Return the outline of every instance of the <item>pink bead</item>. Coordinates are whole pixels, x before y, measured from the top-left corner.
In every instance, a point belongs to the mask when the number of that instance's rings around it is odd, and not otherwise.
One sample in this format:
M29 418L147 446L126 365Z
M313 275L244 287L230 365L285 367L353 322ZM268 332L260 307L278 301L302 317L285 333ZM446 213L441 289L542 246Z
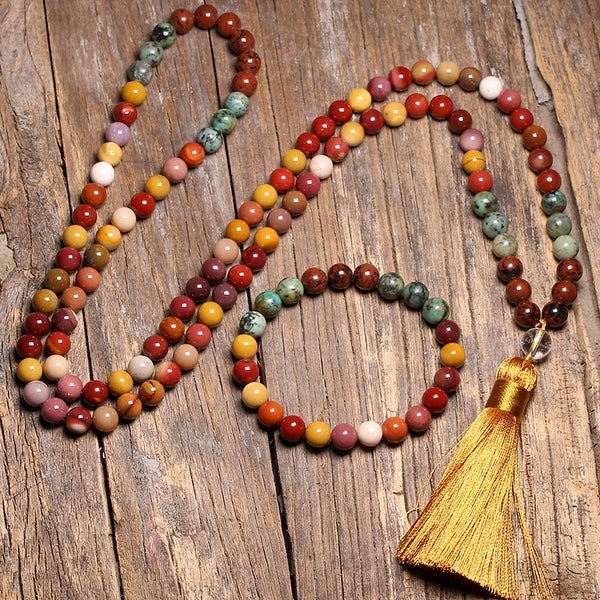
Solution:
M356 444L358 440L358 433L354 427L346 423L342 423L335 426L331 432L331 441L335 448L341 451L347 451L353 448Z
M54 397L48 399L42 404L41 413L42 418L48 423L52 425L56 425L62 422L65 418L68 411L68 408L66 404L61 398Z
M462 149L465 152L473 150L479 151L483 148L484 144L484 137L482 133L477 129L469 128L463 132L460 136L459 142Z
M179 183L184 180L188 172L188 168L185 162L181 158L175 157L171 157L163 164L162 174L173 184Z
M513 89L506 89L500 93L497 99L497 104L501 111L507 114L511 113L515 109L520 107L521 102L521 98L519 93Z
M36 381L31 381L26 384L23 390L23 399L26 404L32 407L36 408L42 405L50 396L50 392L48 386L43 382L38 380Z
M409 408L405 416L405 421L408 427L412 432L419 433L426 431L429 427L432 419L430 411L425 407L420 405Z
M77 376L70 374L64 376L58 380L56 390L58 396L67 402L72 402L78 399L82 395L83 389L83 384Z
M367 88L372 97L374 101L381 101L387 98L387 97L391 92L391 83L389 79L382 76L376 76L370 80Z
M292 221L292 217L289 211L284 208L280 207L271 210L267 218L267 226L271 227L279 234L286 233L290 228Z
M307 198L311 198L318 194L321 185L320 180L318 176L309 172L305 172L300 174L297 178L296 183L296 189L304 194Z
M129 127L125 124L121 122L112 122L108 127L105 134L106 141L117 143L120 147L125 146L129 142L131 133Z

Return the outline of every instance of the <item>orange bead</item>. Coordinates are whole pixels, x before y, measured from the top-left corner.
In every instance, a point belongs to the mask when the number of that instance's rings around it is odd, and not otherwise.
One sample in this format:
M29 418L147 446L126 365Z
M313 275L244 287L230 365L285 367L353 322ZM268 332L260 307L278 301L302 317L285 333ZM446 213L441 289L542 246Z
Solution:
M394 444L399 443L404 440L408 432L408 427L405 421L399 417L390 417L383 422L382 427L383 436L386 441Z
M279 236L273 228L267 227L262 227L256 231L254 238L254 244L265 252L268 253L273 252L277 248L279 241Z
M258 408L258 418L261 424L262 424L266 427L273 427L277 426L284 416L284 411L282 406L278 403L274 401L267 401Z
M250 228L247 222L241 219L234 219L227 225L225 233L226 237L234 241L238 244L242 244L246 242L249 238L250 234Z
M169 316L162 320L159 326L160 335L166 338L169 343L174 343L181 339L185 331L185 326L182 320L177 317Z
M123 420L132 420L138 417L143 407L142 403L138 396L130 392L119 395L117 399L115 407L118 414Z
M457 343L448 343L443 346L440 351L440 360L443 365L456 368L460 368L464 364L465 358L465 352L461 345Z

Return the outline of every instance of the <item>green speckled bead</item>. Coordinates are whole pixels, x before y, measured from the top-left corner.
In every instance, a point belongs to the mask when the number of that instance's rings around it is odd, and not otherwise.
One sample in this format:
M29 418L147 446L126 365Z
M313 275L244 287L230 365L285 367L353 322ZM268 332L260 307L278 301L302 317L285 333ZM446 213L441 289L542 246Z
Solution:
M271 291L264 291L255 298L254 309L259 312L267 319L274 319L280 311L282 307L282 300L279 295Z
M240 333L248 334L255 338L260 338L265 332L267 324L265 317L260 312L254 311L249 311L242 316L240 320Z
M130 65L127 73L129 80L137 81L146 86L150 83L153 75L153 71L151 65L143 60L138 60Z
M549 236L554 239L564 235L568 235L571 231L572 227L572 222L568 215L561 212L557 212L549 216L546 225L546 230Z
M284 304L289 305L293 305L298 303L304 294L304 287L300 280L294 277L289 277L280 281L277 287L276 293L281 299Z
M555 239L553 246L553 253L557 259L562 260L569 258L574 258L577 256L579 249L579 244L571 235L562 235Z
M496 212L492 212L484 217L482 225L484 234L489 238L493 239L498 235L504 233L508 230L508 219L502 213Z
M406 306L412 309L421 309L429 297L429 290L422 282L411 282L404 287L402 293L403 299Z
M449 311L448 303L442 298L435 297L433 298L429 298L424 304L422 308L422 316L426 322L432 325L436 325L447 318Z
M204 127L199 133L197 137L197 141L204 149L207 154L209 154L217 152L221 146L223 141L223 136L220 131L212 127Z
M145 42L140 48L138 56L139 56L139 59L144 61L153 67L159 64L163 57L164 53L161 45L156 42Z
M547 215L553 214L557 212L561 212L565 209L567 204L567 200L565 196L562 192L558 191L548 192L542 196L542 208Z
M224 107L228 109L238 118L242 116L247 112L249 105L249 100L247 96L241 92L231 92L227 97L224 103Z
M495 237L493 241L492 248L493 254L498 258L503 258L507 256L516 255L518 250L518 243L515 237L507 233L503 233Z
M480 217L484 217L488 214L496 211L498 207L498 202L495 195L488 191L483 191L478 193L473 197L472 204L472 208L476 215Z
M223 134L228 134L232 132L236 125L237 119L233 112L226 108L223 108L216 111L213 116L212 121L212 126Z
M392 272L382 274L377 285L377 291L381 297L387 300L396 300L401 297L404 286L404 281L400 275Z
M156 25L151 32L151 40L158 43L163 49L169 47L176 41L177 35L174 26L169 23L164 22Z

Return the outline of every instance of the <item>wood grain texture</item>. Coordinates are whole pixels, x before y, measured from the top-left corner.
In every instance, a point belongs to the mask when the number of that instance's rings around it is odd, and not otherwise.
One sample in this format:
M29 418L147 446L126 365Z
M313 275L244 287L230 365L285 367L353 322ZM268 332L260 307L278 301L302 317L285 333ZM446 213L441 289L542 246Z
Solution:
M19 399L14 348L30 300L51 264L71 209L76 206L129 66L153 26L179 7L165 0L69 2L0 2L3 43L0 49L0 182L2 309L0 424L0 598L151 599L149 598L378 599L451 600L477 597L423 579L397 566L394 549L413 518L419 490L443 453L482 409L498 363L517 350L520 337L479 220L471 213L457 140L445 124L425 118L365 139L334 172L236 306L226 316L198 365L158 408L105 437L69 438L62 429L47 428ZM100 288L91 296L73 336L72 372L101 379L126 365L201 264L238 207L277 165L281 156L333 101L399 64L450 59L496 75L518 91L546 130L566 194L586 273L566 327L558 333L522 428L522 494L534 541L561 600L592 600L600 597L598 408L600 347L597 191L600 177L598 162L597 6L593 3L520 0L509 2L265 1L214 3L241 16L243 26L254 33L263 65L250 109L219 151L174 189L149 220L139 223L112 255ZM468 354L460 390L425 435L410 437L398 448L355 449L349 456L282 444L277 434L267 433L239 401L239 388L232 383L229 349L240 316L262 289L274 289L281 278L342 261L353 266L367 261L428 285L433 294L448 298ZM437 343L416 312L352 290L305 299L270 325L260 347L260 363L271 397L306 420L354 423L404 413L429 385L437 366ZM164 53L99 220L103 223L206 123L228 92L234 69L227 42L216 33L193 30ZM446 91L486 135L485 151L497 196L517 235L536 303L548 299L555 266L525 149L496 107L475 95L433 84L421 91L428 97Z

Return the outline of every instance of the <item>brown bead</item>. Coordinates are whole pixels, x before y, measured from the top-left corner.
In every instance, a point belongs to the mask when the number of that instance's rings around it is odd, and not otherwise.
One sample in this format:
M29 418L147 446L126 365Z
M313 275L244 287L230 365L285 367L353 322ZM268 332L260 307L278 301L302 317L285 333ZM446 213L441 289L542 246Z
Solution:
M579 281L583 273L582 265L578 260L571 258L567 258L560 262L557 267L557 276L559 280L566 280L574 282Z
M568 317L568 309L566 305L559 302L549 302L543 307L542 314L542 318L546 321L548 326L552 328L559 328L563 326Z
M526 280L519 278L515 278L508 282L506 289L506 296L509 302L516 305L523 301L528 300L531 295L531 289L530 285Z
M507 256L500 260L497 267L497 272L498 276L504 283L520 277L523 271L523 263L515 256Z
M236 31L230 36L229 43L231 50L236 54L240 54L243 52L254 49L255 41L253 34L249 31L242 29Z
M217 10L213 5L205 4L198 7L194 14L195 22L196 26L202 29L209 29L215 26L218 18L218 14Z
M541 127L536 125L531 125L524 130L522 135L523 143L527 149L531 150L535 148L539 148L545 144L547 137L545 130Z
M318 268L309 268L301 275L301 281L304 287L306 293L313 295L317 295L323 292L327 288L328 282L327 274L322 270Z
M355 270L353 275L354 281L354 285L359 289L363 291L368 291L372 290L376 287L379 280L379 271L374 265L366 263L358 266Z
M554 285L552 289L552 299L566 305L572 304L577 296L577 288L573 282L566 280L561 280Z
M85 250L84 257L86 265L90 266L99 271L107 265L110 259L110 254L106 247L97 243L93 243Z
M94 428L101 433L108 433L114 430L118 426L119 420L119 416L116 410L111 406L103 406L94 410L92 421Z
M308 202L305 195L297 190L290 190L283 196L282 203L282 207L286 209L293 217L299 216L305 212Z
M223 14L217 19L216 24L217 30L219 34L225 37L229 37L236 31L241 28L241 23L240 19L236 14L229 12Z
M532 328L538 323L541 317L541 312L538 306L530 301L526 300L526 301L521 302L515 307L514 314L514 318L518 325L524 328Z
M143 407L143 405L139 397L134 394L129 392L120 395L117 399L115 407L120 418L127 420L133 420L139 415Z
M64 269L58 268L52 268L47 274L44 283L45 287L58 295L68 288L70 284L69 274Z
M77 286L71 286L64 290L61 296L61 305L74 311L78 311L84 308L87 302L87 294L83 289Z
M351 267L342 263L336 263L328 270L328 281L330 287L336 290L344 290L351 286L353 282L353 272Z
M194 25L194 16L191 12L186 9L177 9L171 14L169 22L173 25L177 33L181 35L186 33L190 31Z
M477 69L473 67L467 67L462 69L459 75L459 79L458 83L462 89L468 92L476 91L478 88L482 78L481 72Z
M259 71L261 66L261 60L258 54L252 50L250 50L241 53L238 57L236 63L236 69L239 71L246 72L255 73Z
M154 379L144 381L140 386L138 393L139 393L139 397L144 406L152 407L157 405L164 399L165 392L164 386L158 381Z
M182 320L173 316L169 316L162 320L159 326L160 335L167 339L168 343L175 343L182 337L185 331L185 326Z
M272 228L279 234L286 233L290 228L292 221L292 216L290 212L283 207L279 207L270 211L267 220L267 226Z
M233 91L237 91L243 93L247 96L251 96L255 91L257 87L257 82L256 78L253 73L244 71L240 71L235 75L233 79L232 86Z
M562 181L559 173L552 169L547 168L549 169L545 169L538 174L537 181L537 186L541 193L545 193L554 191L558 190L561 186Z

